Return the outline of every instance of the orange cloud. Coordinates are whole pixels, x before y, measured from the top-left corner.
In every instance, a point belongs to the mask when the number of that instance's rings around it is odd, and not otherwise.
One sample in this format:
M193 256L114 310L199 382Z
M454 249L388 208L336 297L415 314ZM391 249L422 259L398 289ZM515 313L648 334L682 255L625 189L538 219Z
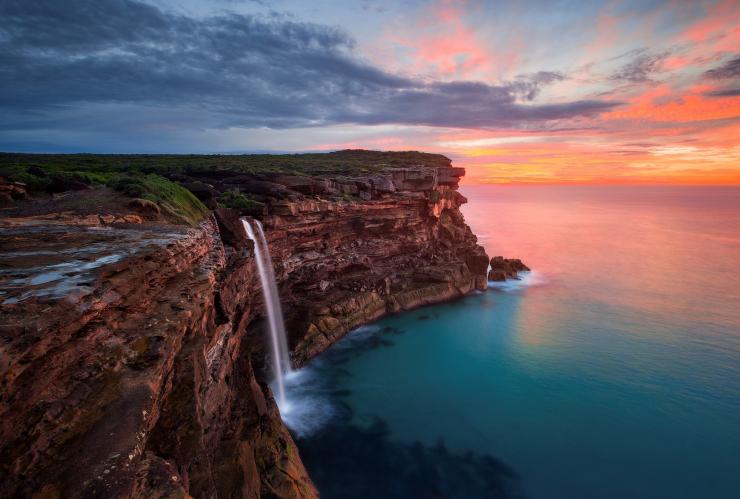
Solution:
M687 122L694 121L715 120L740 117L740 97L731 97L719 98L707 97L703 95L716 87L704 84L695 85L686 92L674 93L670 87L664 84L632 99L628 105L603 114L603 119L632 119L665 122Z
M512 130L494 133L469 131L441 135L439 144L455 151L456 163L468 168L467 183L559 183L614 184L646 183L657 184L740 184L740 119L708 124L701 121L691 121L677 125L671 122L656 125L648 121L634 126L635 120L615 122L615 128L572 131L529 132ZM665 93L659 89L654 92L656 97Z
M551 90L550 97L574 99L609 99L625 103L599 116L577 118L517 129L440 129L384 139L378 137L337 146L419 149L447 154L469 170L464 183L597 183L740 184L740 96L711 97L710 92L728 89L726 82L703 78L703 73L740 49L740 26L737 22L737 1L720 1L689 11L677 3L657 6L637 20L618 13L624 11L609 4L593 24L594 34L579 56L581 66ZM469 5L463 1L445 0L436 4L408 28L409 37L392 37L408 54L412 71L440 75L444 78L500 79L513 76L527 59L526 50L515 50L520 42L514 40L504 49L489 50L463 20L464 12L470 21ZM630 54L636 38L651 47L651 53L665 54L658 71L647 74L643 81L615 83L609 72L630 60L612 57L616 54ZM689 25L685 28L665 31L666 15ZM695 20L686 18L698 10L704 13Z
M680 38L689 41L702 44L704 48L716 51L737 51L740 47L740 26L737 21L739 9L737 1L733 0L723 0L707 10L707 16L692 25L684 31Z
M490 49L464 21L464 17L472 8L466 0L442 0L426 10L415 24L405 27L402 36L396 28L384 38L397 44L409 58L410 66L404 66L403 70L421 74L427 74L444 79L482 79L501 78L511 72L519 65L523 44L523 39L511 39L505 48Z

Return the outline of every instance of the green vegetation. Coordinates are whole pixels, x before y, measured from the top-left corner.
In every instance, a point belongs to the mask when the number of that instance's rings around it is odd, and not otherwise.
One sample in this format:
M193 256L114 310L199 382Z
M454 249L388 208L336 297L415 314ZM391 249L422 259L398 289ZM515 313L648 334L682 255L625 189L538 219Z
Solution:
M176 183L156 174L143 172L135 169L130 172L124 171L116 171L109 167L96 170L88 164L77 165L72 162L64 161L54 162L51 158L60 158L55 155L48 158L48 163L37 161L23 163L24 155L0 155L5 160L10 156L20 157L21 161L4 161L0 161L0 173L14 181L23 182L29 191L39 191L54 190L55 186L68 186L73 182L94 186L106 186L114 189L129 197L146 199L155 203L167 214L183 220L192 225L198 222L208 213L208 209L188 190Z
M264 204L248 197L239 191L234 189L223 192L218 198L218 204L223 207L236 209L251 210L261 208Z
M0 153L0 171L15 172L34 166L49 171L73 171L99 174L103 172L125 172L156 173L166 175L170 173L225 170L249 173L287 173L317 176L356 172L372 172L391 167L418 166L450 166L450 160L444 156L413 151L389 152L358 150L344 150L329 153L229 155L104 155L82 154L28 154Z
M119 175L105 172L90 172L68 171L58 170L54 169L47 171L41 168L28 168L16 167L11 169L5 169L2 171L8 173L11 180L25 183L28 189L32 191L43 191L49 189L51 185L73 182L78 182L90 185L106 185Z
M168 213L184 220L191 224L197 223L208 213L208 209L188 190L176 183L170 181L165 178L155 174L148 174L139 176L121 175L106 184L130 197L146 199L155 203Z
M411 151L387 152L360 150L345 150L330 153L231 155L106 155L84 154L34 154L0 153L0 175L26 184L29 191L60 192L75 188L75 184L110 187L128 196L147 199L158 204L164 212L194 224L207 213L207 208L187 189L168 179L181 175L198 177L198 173L208 172L218 177L218 172L236 172L254 175L267 175L284 174L329 177L382 171L388 168L417 166L428 167L450 167L450 160L442 155ZM221 206L246 210L258 210L264 205L236 190L230 190L220 194L217 201ZM346 200L353 200L353 196L345 195Z

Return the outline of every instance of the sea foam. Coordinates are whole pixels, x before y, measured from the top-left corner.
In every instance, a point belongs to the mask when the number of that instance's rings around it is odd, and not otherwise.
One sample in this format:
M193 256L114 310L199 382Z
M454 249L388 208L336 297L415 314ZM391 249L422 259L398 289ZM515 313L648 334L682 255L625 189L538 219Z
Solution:
M519 279L512 279L504 281L488 281L488 289L498 290L503 292L512 293L520 292L530 287L546 284L548 281L546 277L541 273L536 271L524 271L519 273Z

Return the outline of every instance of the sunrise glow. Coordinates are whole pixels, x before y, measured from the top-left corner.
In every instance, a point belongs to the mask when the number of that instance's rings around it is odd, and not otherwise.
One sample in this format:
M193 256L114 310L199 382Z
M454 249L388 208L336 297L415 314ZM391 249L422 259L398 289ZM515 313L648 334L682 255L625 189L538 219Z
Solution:
M103 26L94 8L64 22L70 39L41 35L37 23L53 23L65 13L61 4L49 3L49 18L28 18L21 3L9 3L4 12L8 69L3 100L5 115L0 150L23 152L190 152L194 153L317 152L351 148L440 152L468 170L464 183L740 184L740 7L736 0L631 2L603 1L578 3L445 0L415 3L370 0L312 5L296 0L265 2L161 1L136 3L134 11L112 2Z

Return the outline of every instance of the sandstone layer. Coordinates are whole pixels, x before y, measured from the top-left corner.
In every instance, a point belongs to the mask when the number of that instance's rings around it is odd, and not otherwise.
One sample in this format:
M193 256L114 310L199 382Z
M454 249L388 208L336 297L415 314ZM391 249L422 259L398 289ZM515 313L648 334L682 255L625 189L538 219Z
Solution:
M193 229L157 221L152 209L142 214L142 203L121 203L121 209L100 214L81 212L19 214L9 210L1 222L0 265L0 497L317 497L317 493L301 462L298 450L282 422L266 380L263 306L251 243L246 239L238 219L246 212L219 208ZM458 297L485 287L489 260L458 211L465 199L457 190L462 168L411 165L343 175L273 176L269 180L243 174L181 175L180 183L199 182L204 201L220 189L262 190L262 209L249 211L263 222L275 266L295 366L302 365L352 328L391 313Z

